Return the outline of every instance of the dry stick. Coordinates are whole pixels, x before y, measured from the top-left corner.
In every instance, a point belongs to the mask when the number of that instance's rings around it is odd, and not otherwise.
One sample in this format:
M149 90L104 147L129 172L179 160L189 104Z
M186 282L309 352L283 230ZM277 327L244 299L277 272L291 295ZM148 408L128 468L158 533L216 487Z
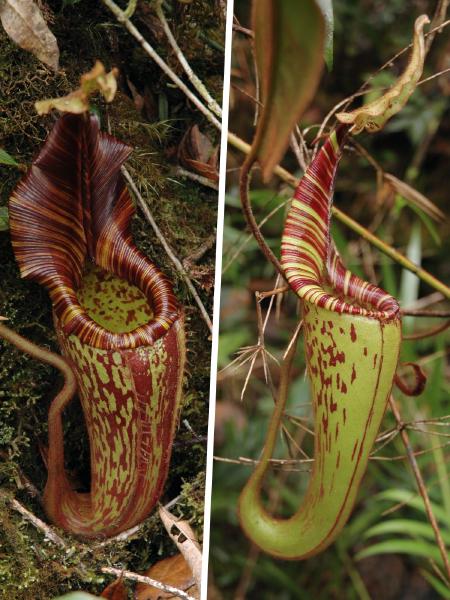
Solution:
M238 257L241 253L245 247L253 238L253 234L249 233L247 236L240 244L228 260L222 270L222 276ZM268 213L257 225L259 229L269 220L281 209L290 201L287 200L282 202Z
M136 39L143 49L158 65L164 72L175 84L192 102L200 111L217 129L221 130L221 123L211 112L185 84L170 68L167 64L157 53L149 43L145 39L139 31L131 22L113 0L102 0L106 7L110 9L115 16L118 22L124 25L131 35Z
M203 318L209 329L212 333L212 322L197 292L181 262L170 247L158 226L147 204L141 194L134 181L125 167L122 167L122 172L134 194L142 211L153 229L158 239L164 248L167 254L183 278L199 308Z
M389 456L378 456L377 453L393 439L401 430L397 428L390 435L383 443L370 454L369 460L374 461L396 462L410 459L408 454ZM310 457L298 459L293 458L285 459L269 459L268 461L273 467L294 466L303 463L313 463L315 459ZM247 457L240 457L236 459L232 459L215 455L213 458L217 461L234 464L247 465L257 465L261 462L256 459L251 459ZM446 448L450 446L450 441L424 450L420 450L412 452L413 457L422 456L428 454L434 450ZM404 424L405 427L414 431L415 427ZM429 431L420 431L423 433L434 433ZM298 469L295 471L304 471Z
M429 32L425 42L425 52L428 53L437 32L437 31L444 22L448 8L449 4L449 0L439 0L432 21L430 25L430 32Z
M206 87L203 83L193 71L176 41L170 29L162 8L162 0L157 0L155 7L156 13L162 24L163 28L168 40L174 51L177 58L187 75L193 86L206 102L208 107L217 117L222 118L222 111L219 105L209 93Z
M422 268L413 263L403 255L391 247L339 209L333 206L332 211L333 215L340 221L369 242L390 258L408 270L412 272L429 285L442 293L445 297L450 299L450 288ZM276 166L273 172L294 189L297 185L297 179L282 167ZM229 132L228 137L229 142L238 149L248 155L250 154L251 146L233 134ZM250 226L257 240L261 244L265 244L263 237L257 228L257 225L253 215L248 213L249 208L247 205L247 211L246 216ZM266 256L274 265L280 273L281 265L269 248ZM243 186L248 184L248 173L244 173L244 177ZM252 165L246 159L247 167Z
M208 178L192 172L185 169L181 167L177 167L175 170L175 174L190 179L199 183L216 191L218 191L218 186L215 182Z
M64 550L68 550L69 548L68 544L50 527L43 521L28 510L15 499L11 498L6 494L0 490L0 496L7 501L14 510L21 514L23 518L31 523L39 530L44 533L45 537L50 541Z
M171 594L176 597L182 598L186 600L196 600L192 596L181 590L172 586L163 583L146 576L143 576L133 572L110 567L102 567L101 570L103 573L113 575L117 577L121 577L128 580L146 584L147 585L152 586L160 590Z
M119 534L101 542L96 543L93 548L101 548L117 542L123 542L127 540L134 535L139 532L142 527L142 523L129 529L124 531Z
M400 314L404 315L422 317L448 318L450 318L450 311L438 311L422 310L406 309L402 309Z
M430 76L426 78L419 81L417 85L418 86L428 82L432 80L449 72L450 72L450 68L447 68Z
M201 259L205 254L215 246L216 240L216 235L212 234L195 250L187 257L183 261L183 265L188 269Z
M434 515L426 487L412 448L407 431L404 427L399 409L392 395L391 394L389 401L390 406L398 425L400 429L400 434L407 453L408 459L414 474L420 493L422 497L427 515L434 532L437 544L442 557L448 579L450 580L450 565L446 549L438 524Z
M450 320L438 326L431 329L420 331L407 335L403 335L402 338L404 340L409 340L407 341L423 339L434 336L446 330L450 327Z

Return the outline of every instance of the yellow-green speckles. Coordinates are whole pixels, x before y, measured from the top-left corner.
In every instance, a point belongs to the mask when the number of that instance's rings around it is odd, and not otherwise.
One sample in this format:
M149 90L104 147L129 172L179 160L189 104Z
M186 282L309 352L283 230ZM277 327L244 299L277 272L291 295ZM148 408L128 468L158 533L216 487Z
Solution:
M109 378L108 373L104 365L99 362L96 365L97 372L102 383L106 384L109 382Z
M113 360L115 365L121 365L122 363L122 358L120 353L118 352L113 352L112 357Z
M81 286L77 292L80 304L94 321L109 331L116 333L127 333L142 325L146 324L153 316L152 312L144 295L137 287L109 273L102 271L96 267L90 266L83 277Z

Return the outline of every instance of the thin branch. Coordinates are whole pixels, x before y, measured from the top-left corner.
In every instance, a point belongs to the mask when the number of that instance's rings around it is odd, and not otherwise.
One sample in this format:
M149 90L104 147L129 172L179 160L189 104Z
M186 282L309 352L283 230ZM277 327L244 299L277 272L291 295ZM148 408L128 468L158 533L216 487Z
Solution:
M445 318L450 318L450 311L438 311L422 310L406 309L402 309L401 312L402 315L422 317Z
M129 0L127 7L124 12L125 17L129 19L130 18L132 17L136 9L137 5L137 0Z
M185 282L199 308L203 318L211 333L212 331L212 322L188 274L182 264L169 245L157 224L147 204L141 194L137 186L126 168L122 167L121 169L124 176L135 196L140 207L155 233L157 237L170 259L173 263Z
M64 550L68 550L69 546L52 528L39 518L37 517L16 500L10 497L2 491L0 491L0 497L6 500L15 511L21 514L24 519L28 521L44 534L47 539Z
M185 169L181 167L176 167L174 171L175 175L181 176L197 182L218 192L218 186L215 182L208 178L192 172Z
M450 327L450 320L438 326L430 329L425 330L402 336L402 340L409 340L407 341L423 339L434 336L446 330Z
M167 593L169 593L176 597L182 598L185 600L194 600L196 599L187 593L179 589L148 577L126 570L109 567L102 567L101 572L132 581L143 583L158 589Z
M109 545L126 541L133 536L139 532L142 528L142 523L122 532L119 534L101 542L95 544L94 548L101 548Z
M238 247L233 254L228 260L226 264L221 271L223 275L238 257L247 244L253 239L253 234L250 232ZM268 213L257 225L258 229L259 229L269 220L282 208L290 201L287 200L282 202Z
M422 497L427 515L434 532L437 544L444 564L447 577L450 582L450 565L445 545L436 519L434 515L433 511L426 487L410 442L408 433L404 427L399 409L392 395L391 394L389 401L390 406L398 425L400 428L400 434L407 453L408 459L414 474L420 493Z
M430 30L426 38L425 45L425 50L427 54L433 42L437 32L441 27L444 22L447 12L449 4L449 0L439 0L434 14L430 26ZM442 29L438 32L441 33Z
M418 82L418 86L430 81L449 72L450 72L450 68L447 68L434 74Z
M439 292L433 292L416 300L408 306L403 308L406 310L412 310L425 309L432 305L439 303L444 300L443 295Z
M169 43L174 51L177 58L187 75L193 86L204 100L205 100L210 111L220 118L222 117L222 111L219 105L209 93L206 87L196 74L195 74L177 43L171 31L162 9L162 0L157 0L155 6L156 14L161 22Z
M131 22L113 0L101 0L105 5L115 16L118 22L124 25L131 35L136 39L143 49L158 65L164 72L175 84L192 102L200 111L217 129L221 130L221 123L213 114L199 99L184 83L173 71L169 66L157 53L153 48L145 39L139 31Z

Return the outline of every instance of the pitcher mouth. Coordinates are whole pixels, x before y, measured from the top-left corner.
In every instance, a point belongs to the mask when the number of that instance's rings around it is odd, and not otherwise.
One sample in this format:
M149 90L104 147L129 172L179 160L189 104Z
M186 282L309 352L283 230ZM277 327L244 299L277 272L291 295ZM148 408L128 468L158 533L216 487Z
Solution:
M180 311L169 281L154 265L134 247L131 263L135 268L129 270L129 262L126 279L122 273L113 273L103 269L94 264L88 264L78 286L74 282L52 281L50 292L54 307L55 314L65 335L76 335L82 343L101 349L128 349L152 345L158 340L163 337L180 315Z
M48 289L58 321L65 334L78 336L81 342L100 349L124 349L153 344L165 334L180 314L169 280L137 249L132 240L131 222L135 209L120 169L131 152L130 147L106 133L100 131L98 119L92 115L65 115L58 119L30 170L14 191L10 199L10 225L13 248L23 277L35 280ZM136 286L145 296L153 312L148 322L138 325L130 331L120 332L110 331L91 318L78 299L77 292L80 288L84 265L90 261L106 271Z

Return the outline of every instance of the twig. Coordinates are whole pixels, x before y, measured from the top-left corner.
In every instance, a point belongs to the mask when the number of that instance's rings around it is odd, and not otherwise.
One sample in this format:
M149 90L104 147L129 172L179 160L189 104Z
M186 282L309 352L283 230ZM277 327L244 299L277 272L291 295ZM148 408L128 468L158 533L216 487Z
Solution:
M423 339L434 336L446 330L450 327L450 320L438 326L430 329L425 330L402 336L402 340L409 340L407 341Z
M169 245L158 226L147 204L141 194L134 181L126 168L122 167L122 172L137 200L139 205L154 231L158 239L164 248L167 254L181 275L185 282L199 308L203 318L211 333L212 331L212 322L199 296L184 267Z
M421 310L407 309L403 309L400 311L402 315L413 316L423 317L446 318L450 318L450 311L439 311Z
M179 589L148 577L126 570L109 567L102 567L101 572L123 578L131 581L135 581L141 583L151 586L167 593L171 593L176 597L182 598L185 600L196 600L194 598L185 592Z
M208 107L217 117L221 118L222 114L221 108L219 105L209 93L206 87L196 74L194 73L187 60L177 43L171 31L162 9L162 0L158 0L155 4L155 10L158 17L161 22L169 43L174 51L177 58L195 89L206 102Z
M415 310L428 308L431 305L439 303L444 300L443 295L439 292L434 292L432 293L417 299L407 307L404 308L404 310Z
M429 496L411 445L408 434L403 425L399 409L392 395L391 394L389 401L390 406L398 425L400 429L400 434L407 453L408 459L414 474L420 493L422 497L427 515L434 532L437 544L442 557L446 572L447 577L450 582L450 565L446 549L438 524L434 515Z
M134 535L139 532L142 527L142 523L122 532L119 534L101 542L95 544L94 548L101 548L118 542L122 542L127 540Z
M245 35L253 39L254 37L253 31L240 25L236 23L233 23L233 30L244 34Z
M213 248L216 242L216 236L214 232L195 250L187 257L183 261L183 266L187 269L191 268L193 264L200 260L207 252Z
M124 25L131 35L136 39L143 49L158 65L164 72L175 84L192 102L200 111L217 129L221 130L221 123L213 114L183 82L172 70L169 66L157 53L153 48L145 39L139 31L131 22L113 0L102 0L106 7L110 9L115 16L118 22Z
M188 171L181 167L177 167L174 171L176 175L182 176L197 182L216 191L218 190L218 185L213 181L205 177L195 173Z
M136 9L137 5L137 0L129 0L127 7L124 12L125 17L129 19L130 18L132 17Z
M247 244L253 239L253 234L251 233L246 236L246 237L240 244L236 249L232 256L228 260L222 270L222 276L238 257ZM269 212L257 225L258 229L259 229L269 220L281 209L290 201L285 200Z
M306 172L307 166L305 160L305 158L303 154L302 149L296 137L294 132L292 132L290 138L290 146L296 157L298 163L302 170Z
M50 527L43 521L37 517L16 500L10 497L2 491L0 491L0 496L8 502L13 509L21 514L23 518L33 524L36 528L42 532L47 539L64 550L69 550L69 545Z
M418 86L430 81L449 72L450 72L450 68L446 68L446 69L440 71L426 78L419 81L417 85Z
M439 0L432 21L430 25L430 30L426 39L425 44L425 50L427 54L432 44L437 32L442 24L443 24L445 19L449 4L449 0Z

